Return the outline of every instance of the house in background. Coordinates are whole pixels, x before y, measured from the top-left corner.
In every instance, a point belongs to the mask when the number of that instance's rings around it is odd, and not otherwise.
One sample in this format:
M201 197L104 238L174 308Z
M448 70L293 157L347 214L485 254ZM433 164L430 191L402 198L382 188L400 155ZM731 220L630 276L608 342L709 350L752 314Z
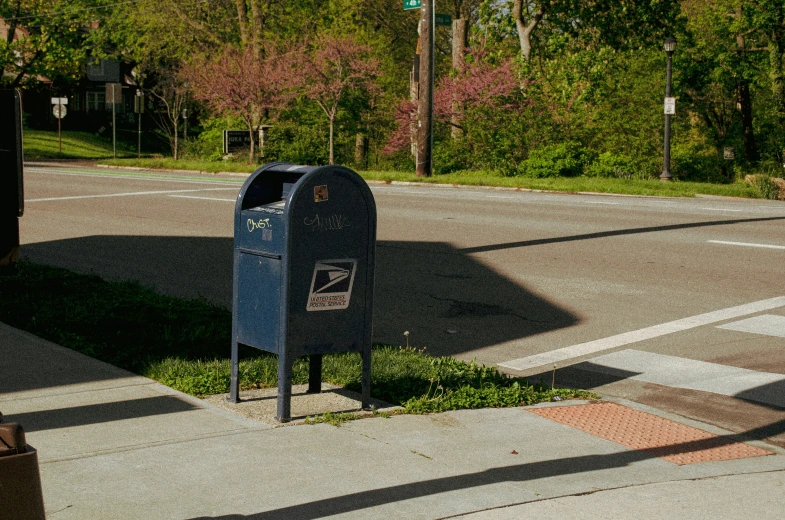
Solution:
M85 68L85 76L67 93L63 93L69 100L69 109L75 117L73 123L80 129L91 131L98 131L111 122L112 105L107 103L106 91L107 84L118 83L122 85L122 102L117 105L115 115L118 125L135 123L136 119L133 109L133 98L137 89L136 84L130 72L132 66L112 59L90 58Z
M106 83L120 83L123 87L123 100L116 108L117 126L135 123L135 115L133 111L133 97L136 91L136 84L130 73L131 65L111 59L89 58L84 68L84 75L77 81L66 81L40 76L25 76L20 85L25 123L28 127L44 129L53 129L57 127L57 121L52 113L51 97L64 97L68 99L67 114L62 123L64 128L97 132L111 124L111 105L106 105ZM24 40L29 34L24 27L14 26L4 19L0 17L0 39L7 42ZM16 79L16 71L9 71L7 67L3 72L3 84L12 85Z

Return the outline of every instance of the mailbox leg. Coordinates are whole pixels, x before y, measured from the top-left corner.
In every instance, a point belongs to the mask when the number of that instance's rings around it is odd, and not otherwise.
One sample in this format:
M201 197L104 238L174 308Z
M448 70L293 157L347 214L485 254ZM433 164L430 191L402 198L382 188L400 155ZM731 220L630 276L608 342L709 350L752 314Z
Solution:
M289 422L291 419L291 403L292 381L293 361L287 356L283 354L279 354L278 382L277 414L276 419L280 422Z
M308 393L320 393L321 389L322 367L322 354L314 355L309 355L309 382Z
M231 358L231 371L230 394L227 400L232 403L236 403L240 402L239 391L239 358L238 345L237 341L232 341Z
M371 353L370 349L366 349L362 354L362 368L361 381L362 402L361 404L363 410L371 410L370 395L371 373Z

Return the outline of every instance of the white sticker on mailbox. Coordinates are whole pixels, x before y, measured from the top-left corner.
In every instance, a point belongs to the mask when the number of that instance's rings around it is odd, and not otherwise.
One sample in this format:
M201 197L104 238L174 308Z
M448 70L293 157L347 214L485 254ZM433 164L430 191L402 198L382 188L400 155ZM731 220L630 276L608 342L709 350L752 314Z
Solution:
M330 260L318 261L315 266L306 311L340 310L348 307L355 274L357 261L353 259L340 259L338 260Z

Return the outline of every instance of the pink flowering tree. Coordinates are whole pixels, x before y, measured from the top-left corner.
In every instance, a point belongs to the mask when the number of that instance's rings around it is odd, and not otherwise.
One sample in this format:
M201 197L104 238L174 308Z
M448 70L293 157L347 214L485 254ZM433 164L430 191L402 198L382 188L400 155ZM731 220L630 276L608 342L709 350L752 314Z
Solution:
M466 139L471 138L465 124L472 111L478 117L488 118L494 111L513 111L528 103L523 97L523 91L528 83L519 79L512 59L496 64L489 63L480 52L474 52L461 71L457 71L454 75L441 78L434 92L434 117L437 122L461 129ZM417 111L417 103L409 100L402 100L397 107L395 116L396 126L383 152L388 154L406 148L410 145L410 136L412 125L416 123Z
M250 45L241 50L227 46L219 55L209 58L202 56L195 58L185 70L184 74L191 84L193 97L204 101L210 109L219 114L239 116L245 123L250 135L249 164L253 163L255 155L255 136L264 120L282 109L296 96L299 79L295 72L297 49L288 49L284 51L271 47L267 49L263 56L258 56Z
M310 50L301 55L301 63L302 83L306 97L317 103L329 120L329 163L334 164L334 128L340 105L348 95L361 91L373 95L377 90L375 79L381 74L378 60L371 56L371 47L359 43L351 37L341 37L324 35L317 38Z

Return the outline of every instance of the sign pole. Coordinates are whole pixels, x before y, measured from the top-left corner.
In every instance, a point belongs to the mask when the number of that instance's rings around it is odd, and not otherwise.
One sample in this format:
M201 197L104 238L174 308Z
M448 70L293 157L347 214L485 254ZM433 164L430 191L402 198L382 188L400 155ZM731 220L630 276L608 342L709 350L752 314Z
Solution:
M144 110L144 96L141 90L142 89L138 89L134 98L134 111L137 115L138 119L138 158L141 158L141 149L142 117Z
M62 154L62 150L61 129L61 123L62 117L57 117L58 123L58 143L59 153ZM58 98L58 109L62 114L62 104L60 98Z
M114 97L113 95L112 112L112 116L113 138L113 158L116 159L116 103L114 103Z

